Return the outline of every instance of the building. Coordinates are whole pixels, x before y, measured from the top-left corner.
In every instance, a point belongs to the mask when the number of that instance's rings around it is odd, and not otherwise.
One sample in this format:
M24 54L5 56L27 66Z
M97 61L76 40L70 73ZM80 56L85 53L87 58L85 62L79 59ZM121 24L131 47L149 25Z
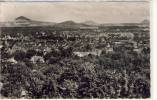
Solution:
M89 54L97 56L100 56L102 52L102 50L100 50L96 49L96 50L88 52L74 52L74 54L80 57L83 57L89 55Z
M108 43L105 49L106 53L106 54L114 52L113 51L113 47Z

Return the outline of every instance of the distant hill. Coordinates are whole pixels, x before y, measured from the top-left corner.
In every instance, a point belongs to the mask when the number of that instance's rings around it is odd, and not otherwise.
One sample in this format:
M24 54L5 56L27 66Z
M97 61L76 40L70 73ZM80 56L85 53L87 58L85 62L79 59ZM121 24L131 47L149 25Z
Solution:
M0 27L27 27L40 26L52 26L57 23L51 22L44 22L32 20L26 17L22 16L19 17L15 18L16 19L12 22L0 22Z
M149 20L146 19L141 22L143 24L149 24L150 23Z
M88 27L95 27L99 26L97 27L102 26L102 27L111 26L137 26L148 27L149 25L149 20L144 20L140 23L110 23L100 24L100 25L97 23L93 21L86 21L81 23L77 23L71 20L62 22L61 23L49 22L45 22L33 20L28 18L24 16L20 16L16 18L15 19L15 20L11 22L0 22L0 27L31 27L42 26L40 27L51 26L57 28L73 28Z
M54 25L54 27L63 28L77 28L89 26L90 25L86 25L81 23L77 23L73 21L69 20L69 21L62 22Z
M32 20L23 16L18 16L20 17L15 18L15 21L30 21Z
M84 22L81 23L87 25L95 26L99 25L99 24L93 21L86 21Z
M148 27L149 25L149 20L143 20L142 22L136 23L108 23L102 24L99 26L141 26Z
M0 22L0 27L32 27L39 26L43 27L44 26L51 26L61 28L76 28L89 26L82 23L77 23L73 21L71 21L71 20L59 23L51 22L45 22L33 20L28 18L24 16L20 16L16 18L15 19L15 20L11 22Z
M71 26L72 25L76 25L78 24L71 20L63 22L56 24L59 25L64 25L62 26L66 25L64 26L68 25Z

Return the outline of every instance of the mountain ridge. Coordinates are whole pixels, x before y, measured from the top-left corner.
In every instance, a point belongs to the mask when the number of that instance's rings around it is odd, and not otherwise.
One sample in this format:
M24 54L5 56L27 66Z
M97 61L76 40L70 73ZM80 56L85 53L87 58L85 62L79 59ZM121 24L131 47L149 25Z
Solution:
M146 20L146 19L142 21L139 23L109 23L99 24L93 21L88 20L88 21L83 22L79 23L76 22L71 20L65 21L58 23L54 22L50 22L38 21L30 19L24 16L20 16L16 18L15 19L15 20L11 22L0 22L0 27L26 27L41 26L46 26L61 27L65 27L69 28L72 27L76 28L81 27L85 27L100 26L124 26L139 25L149 25L149 20Z

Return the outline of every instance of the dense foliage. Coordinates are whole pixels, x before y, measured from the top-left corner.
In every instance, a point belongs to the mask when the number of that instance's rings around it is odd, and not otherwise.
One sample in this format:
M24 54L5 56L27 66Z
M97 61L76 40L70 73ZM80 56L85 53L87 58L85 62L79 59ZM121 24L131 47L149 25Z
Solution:
M49 46L52 47L48 52L43 50L44 46L41 46L41 49L35 49L35 46L25 47L21 47L27 42L17 41L16 45L23 48L9 52L10 45L14 45L13 42L4 43L3 48L1 48L1 92L1 97L4 98L149 98L150 96L150 48L145 46L141 47L142 48L140 53L132 50L133 46L127 49L128 44L126 43L125 47L115 47L118 45L113 45L114 52L110 53L105 53L107 52L103 49L108 46L105 43L105 46L95 40L93 40L95 44L94 45L88 44L87 39L82 38L82 40L70 39L66 39L62 37L63 40L57 40L49 41L53 44ZM102 49L101 55L95 55L89 54L85 56L81 57L72 53L76 50L88 51L94 49L98 48ZM41 41L37 41L39 37L33 38L36 36L28 36L31 37L29 41L37 44L37 43ZM136 37L135 41L144 41L143 37ZM106 38L106 42L111 42L114 40ZM42 42L48 45L48 40L46 37L46 41ZM78 41L83 41L82 45L81 42L77 44ZM41 40L45 40L45 35ZM25 33L30 32L25 30ZM27 33L23 35L28 35ZM61 39L60 37L56 39ZM63 46L65 42L65 46ZM53 39L54 37L52 34ZM150 38L144 38L149 39Z
M26 54L21 55L22 52L16 52L15 56L19 63L14 64L4 63L2 62L1 70L3 86L1 92L2 96L6 97L17 98L21 97L21 91L26 91L26 98L119 98L117 97L126 98L140 98L138 97L146 98L150 96L150 85L149 83L150 79L149 62L149 58L146 54L142 54L138 55L134 54L128 56L121 53L117 54L109 55L103 55L99 57L97 56L87 56L82 59L73 55L70 57L63 57L62 53L62 59L51 59L51 64L39 64L41 63L34 64L25 61L27 56L23 59L22 57Z

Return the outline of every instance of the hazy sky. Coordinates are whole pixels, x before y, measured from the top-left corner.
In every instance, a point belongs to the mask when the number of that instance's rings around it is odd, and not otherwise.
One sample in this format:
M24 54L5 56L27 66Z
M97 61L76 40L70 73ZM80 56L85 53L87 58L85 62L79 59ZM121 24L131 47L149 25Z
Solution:
M149 19L149 3L147 2L38 2L30 3L26 2L24 3L18 2L8 3L4 2L6 3L0 3L0 21L13 21L16 17L20 16L24 16L34 20L45 21L57 22L61 22L67 20L72 20L77 22L81 22L85 21L90 20L94 21L98 23L120 23L135 22L139 22L145 19Z

